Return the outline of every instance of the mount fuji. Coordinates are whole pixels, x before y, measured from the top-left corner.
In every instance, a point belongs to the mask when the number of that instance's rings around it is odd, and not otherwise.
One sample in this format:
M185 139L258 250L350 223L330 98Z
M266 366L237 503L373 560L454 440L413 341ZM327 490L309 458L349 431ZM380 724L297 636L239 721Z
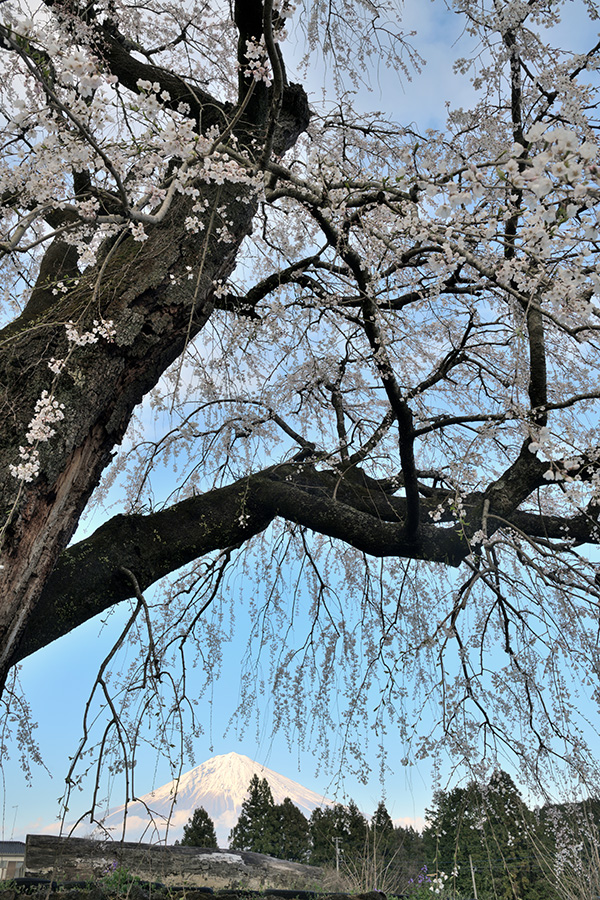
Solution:
M230 831L236 823L252 777L267 778L274 800L277 805L287 796L308 818L315 807L331 805L331 801L270 769L260 765L246 756L232 752L228 754L213 757L181 776L178 781L173 781L145 795L129 805L126 818L126 840L141 840L149 842L164 841L171 843L182 837L183 829L197 807L203 806L214 822L219 846L226 847ZM109 813L104 822L104 828L110 831L116 840L121 838L123 824L124 806Z

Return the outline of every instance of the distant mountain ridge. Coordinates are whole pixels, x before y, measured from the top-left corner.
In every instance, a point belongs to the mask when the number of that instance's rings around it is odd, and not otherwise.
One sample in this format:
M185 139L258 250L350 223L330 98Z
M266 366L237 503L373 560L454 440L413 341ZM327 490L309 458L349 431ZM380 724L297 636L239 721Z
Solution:
M165 841L172 843L183 836L183 828L197 807L203 806L214 821L219 847L227 847L230 831L236 823L252 777L266 778L270 786L275 804L281 803L286 796L309 818L315 808L332 804L326 798L290 779L238 753L231 753L213 757L181 776L178 782L173 781L145 795L128 807L126 822L126 840ZM109 814L104 821L104 826L118 840L121 836L124 807L120 807ZM174 795L177 802L173 805Z

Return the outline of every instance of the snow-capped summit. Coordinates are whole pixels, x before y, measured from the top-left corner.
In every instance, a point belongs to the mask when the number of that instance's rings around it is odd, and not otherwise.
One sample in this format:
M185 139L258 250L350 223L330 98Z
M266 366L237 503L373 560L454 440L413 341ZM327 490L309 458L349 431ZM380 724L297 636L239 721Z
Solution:
M270 786L275 804L281 803L288 796L308 818L315 807L329 805L330 801L318 794L243 755L233 752L213 757L181 776L178 782L173 781L143 796L128 807L126 840L166 841L171 844L182 836L183 828L197 807L203 806L214 821L219 846L226 848L230 831L236 823L252 777L266 778ZM123 806L106 817L104 824L117 840L121 836L123 817ZM151 818L146 807L153 812Z

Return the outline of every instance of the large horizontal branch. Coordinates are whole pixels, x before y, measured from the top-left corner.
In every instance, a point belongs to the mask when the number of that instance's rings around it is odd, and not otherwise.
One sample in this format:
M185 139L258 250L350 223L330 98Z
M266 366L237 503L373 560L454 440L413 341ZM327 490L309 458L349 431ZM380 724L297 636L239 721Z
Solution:
M264 530L278 516L319 533L339 540L371 556L421 559L457 567L472 550L467 536L480 528L483 495L477 492L465 500L468 522L423 522L418 543L405 530L406 499L387 495L376 482L357 469L343 476L333 471L317 471L312 464L291 463L274 466L227 486L187 499L157 513L118 515L101 526L93 535L62 552L22 640L11 662L15 663L116 604L133 596L131 579L123 574L124 569L134 573L142 591L158 580L210 552L241 545ZM532 537L566 539L572 531L578 541L585 537L586 522L589 540L594 542L592 522L580 514L571 519L517 512L507 518L488 513L489 534L504 526L517 528ZM432 510L436 501L425 501Z
M44 0L46 6L52 9L57 16L64 16L67 21L74 15L79 17L95 34L96 49L104 66L118 78L120 84L135 93L140 93L138 81L160 82L161 90L169 92L170 98L165 102L165 106L177 110L183 102L189 107L190 115L198 122L201 129L205 130L215 124L223 124L225 105L197 85L190 84L182 77L162 67L141 61L132 54L133 45L119 31L114 21L109 16L100 23L91 12L89 6L66 3L62 0Z
M117 515L101 526L88 538L63 551L31 616L28 628L12 660L13 664L123 600L133 596L131 580L123 575L121 569L126 568L133 572L142 590L181 566L214 550L238 544L266 528L274 516L267 509L263 512L248 503L249 480L243 480L230 486L185 500L165 510L147 515L135 514Z
M166 107L180 111L182 102L189 107L191 117L197 122L200 131L205 131L214 125L225 127L227 123L226 105L219 101L196 85L191 85L175 73L158 66L140 61L125 49L124 43L106 27L102 29L102 51L103 61L112 74L118 78L120 84L135 93L141 93L137 81L159 82L162 91L168 91L169 99L161 101Z
M456 565L468 550L450 529L431 530L424 540L421 553L404 539L404 527L401 517L404 505L402 498L388 498L382 491L372 493L358 482L346 483L333 473L319 473L311 466L289 464L268 469L230 485L183 501L165 510L147 515L133 514L116 516L102 526L90 537L63 551L32 615L28 629L12 659L14 663L119 602L132 596L131 581L122 574L123 567L134 573L142 591L162 577L211 551L238 545L265 529L276 516L339 539L373 556L420 555ZM384 521L382 512L395 521Z
M529 449L530 439L523 441L519 455L514 461L495 482L491 483L486 490L485 494L490 503L490 509L494 509L498 515L509 518L531 494L534 490L548 483L544 476L550 464L539 459Z
M545 539L549 541L559 541L563 543L567 540L576 545L598 543L597 537L594 536L597 528L597 522L590 514L580 513L569 517L556 515L545 516L535 513L524 511L517 511L511 515L510 521L505 521L501 517L491 516L493 526L499 525L509 525L520 531L533 541L537 539Z

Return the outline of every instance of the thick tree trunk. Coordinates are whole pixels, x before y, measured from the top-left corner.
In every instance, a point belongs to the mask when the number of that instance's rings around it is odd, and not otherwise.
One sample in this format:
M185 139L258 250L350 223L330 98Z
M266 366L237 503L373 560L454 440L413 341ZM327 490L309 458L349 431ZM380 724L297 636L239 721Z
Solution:
M3 680L33 609L60 553L71 538L82 511L110 458L113 447L121 440L135 406L203 326L212 312L215 281L225 281L234 267L240 245L250 229L255 206L238 186L228 185L204 190L211 201L204 232L190 235L183 226L191 201L184 196L175 201L165 221L149 230L148 240L141 244L129 236L112 248L100 269L84 273L76 287L57 300L50 287L56 283L56 270L48 272L49 286L38 283L33 314L31 308L1 333L3 353L0 369L4 413L0 444L0 482L4 523L0 599L0 684ZM41 472L31 483L17 480L8 467L19 462L19 446L27 445L26 435L36 403L45 389L64 407L64 419L55 425L56 435L39 445ZM74 321L83 332L99 317L114 322L115 340L75 347L65 372L54 382L48 363L52 357L64 359L69 351L64 323ZM224 208L231 240L225 244L215 235L213 208Z
M136 241L127 230L106 242L98 265L79 274L76 249L56 239L45 252L36 286L22 315L0 333L0 510L0 688L32 614L59 555L71 539L80 516L117 443L122 439L134 408L207 321L213 309L215 282L225 282L234 268L241 243L250 230L257 202L248 185L199 182L196 186L207 203L204 214L191 210L195 202L188 194L176 194L164 220L147 228L147 241ZM124 89L138 94L142 81L159 82L165 105L187 114L199 135L217 127L225 138L234 128L238 148L253 146L266 161L271 151L281 156L307 127L309 116L306 94L300 86L287 85L282 72L272 99L266 84L240 72L239 111L170 71L138 58L110 14L98 18L90 6L46 0L49 10L70 29L73 17L80 17L99 65L109 71ZM80 200L95 195L102 210L126 224L132 202L114 171L116 194L94 191L85 171L73 173L73 188ZM51 108L61 103L55 92L52 71L8 32L3 48L20 56ZM246 0L235 4L235 20L238 25L240 63L245 63L246 39L261 37L265 12L261 0ZM38 402L44 396L64 406L64 419L51 424L56 434L38 444L32 427ZM113 322L115 339L80 345L69 343L65 326L72 321L80 332L91 332L94 321ZM24 462L20 447L39 453L40 470L33 478L15 477L14 467ZM52 228L62 226L71 214L58 207L47 214ZM202 221L203 231L192 233L186 229L186 217L192 213ZM67 358L69 363L57 379L48 363ZM95 142L83 125L77 124L84 141Z

